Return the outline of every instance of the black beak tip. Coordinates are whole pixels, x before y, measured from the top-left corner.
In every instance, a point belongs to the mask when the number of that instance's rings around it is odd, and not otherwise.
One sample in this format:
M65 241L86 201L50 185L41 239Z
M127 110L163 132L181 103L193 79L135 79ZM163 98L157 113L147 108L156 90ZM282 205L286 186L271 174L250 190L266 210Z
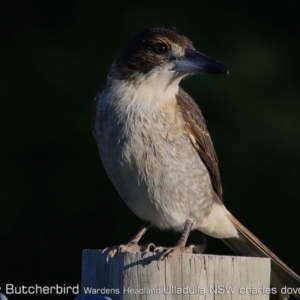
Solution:
M229 71L226 67L226 71L224 73L227 75L225 76L229 76Z
M219 74L226 74L224 75L229 76L229 71L223 64L219 63Z
M228 76L229 75L229 71L226 66L225 66L219 62L212 59L211 59L206 63L204 63L202 67L202 72L200 73L215 74L224 74Z
M217 62L216 69L216 73L223 74L227 75L227 76L229 75L229 71L226 66L225 66L219 62Z

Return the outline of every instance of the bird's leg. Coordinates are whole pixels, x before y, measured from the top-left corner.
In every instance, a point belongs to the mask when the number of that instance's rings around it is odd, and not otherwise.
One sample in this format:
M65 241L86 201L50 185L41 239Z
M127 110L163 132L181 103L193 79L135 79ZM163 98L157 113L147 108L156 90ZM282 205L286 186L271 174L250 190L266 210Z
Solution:
M173 253L191 253L196 252L197 254L197 249L195 245L190 245L187 247L185 246L187 241L187 239L191 231L193 223L192 220L187 219L182 234L180 238L174 247L169 248L157 247L154 251L162 254L161 255L160 259L163 260L168 257L171 257Z
M150 251L151 247L155 247L154 243L150 243L140 246L138 243L147 230L151 225L151 224L148 220L142 227L129 241L128 243L115 246L104 249L103 252L107 252L108 253L108 257L112 257L118 252L135 252L142 251L147 252L145 251Z
M119 250L124 250L124 248L126 252L127 248L125 247L133 248L137 247L140 249L138 250L131 250L134 251L149 251L152 246L156 247L155 246L153 243L146 244L141 246L138 245L138 243L147 230L151 225L151 224L148 220L142 227L130 240L126 245L121 245L122 248Z

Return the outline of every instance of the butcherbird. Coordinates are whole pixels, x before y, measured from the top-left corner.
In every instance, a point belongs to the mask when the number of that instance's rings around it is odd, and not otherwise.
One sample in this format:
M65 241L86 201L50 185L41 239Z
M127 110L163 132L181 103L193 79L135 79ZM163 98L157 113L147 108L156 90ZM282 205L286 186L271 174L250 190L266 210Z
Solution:
M180 81L189 74L199 73L228 74L227 68L213 59L195 50L192 42L186 37L175 30L161 27L153 27L145 30L136 35L123 47L110 68L106 84L94 101L94 126L93 131L103 164L112 182L122 198L134 213L147 223L127 244L108 249L111 256L118 251L130 251L149 250L152 244L139 246L138 242L149 226L156 226L162 229L171 229L181 232L182 236L176 245L171 248L157 247L162 259L175 253L192 252L197 249L194 245L186 246L187 238L192 230L197 230L204 234L219 238L235 252L240 255L266 257L271 258L271 285L277 288L276 299L288 299L288 295L281 294L280 289L285 286L300 288L300 278L232 215L224 206L222 198L222 190L217 159L212 141L200 109L193 99L179 85ZM293 294L296 298L300 299L300 294Z

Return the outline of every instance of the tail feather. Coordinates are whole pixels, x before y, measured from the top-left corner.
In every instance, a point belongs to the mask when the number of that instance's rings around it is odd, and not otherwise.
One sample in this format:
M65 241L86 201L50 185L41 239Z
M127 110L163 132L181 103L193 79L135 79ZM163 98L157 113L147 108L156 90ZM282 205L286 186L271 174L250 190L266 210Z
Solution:
M280 293L281 289L285 286L300 290L300 277L293 271L284 263L269 249L256 237L244 226L235 218L231 215L229 215L230 220L235 226L239 233L239 237L235 238L223 239L222 241L228 246L236 253L240 255L248 256L261 257L269 257L271 260L271 286L277 288L277 299L288 299L288 295ZM300 299L300 293L294 293L292 294L295 298Z

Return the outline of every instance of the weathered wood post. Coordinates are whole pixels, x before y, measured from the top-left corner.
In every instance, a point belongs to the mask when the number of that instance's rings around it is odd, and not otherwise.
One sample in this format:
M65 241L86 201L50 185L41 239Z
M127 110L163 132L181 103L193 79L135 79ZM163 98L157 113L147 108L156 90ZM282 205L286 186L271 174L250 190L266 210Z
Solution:
M163 261L158 261L158 254L148 253L144 254L139 252L129 253L120 253L106 261L107 255L100 250L84 250L82 261L82 294L90 294L105 295L114 300L136 300L140 299L155 300L188 300L194 300L198 299L215 300L239 299L246 300L268 300L270 295L270 260L266 258L260 258L190 254L177 254Z

